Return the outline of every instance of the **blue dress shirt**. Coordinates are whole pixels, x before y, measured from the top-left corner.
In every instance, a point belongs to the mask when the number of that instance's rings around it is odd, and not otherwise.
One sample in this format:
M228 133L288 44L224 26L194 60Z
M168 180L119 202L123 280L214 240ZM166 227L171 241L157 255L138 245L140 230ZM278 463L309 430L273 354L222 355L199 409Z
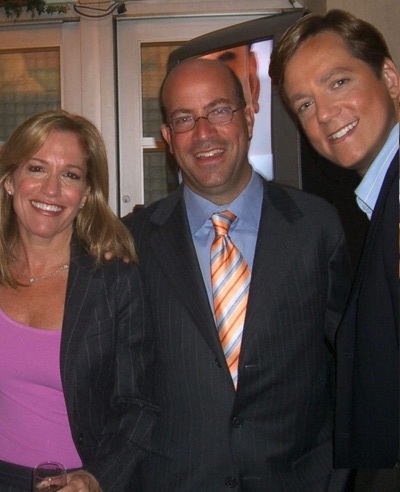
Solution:
M234 201L227 205L219 206L196 194L186 186L184 186L184 198L188 216L189 224L197 255L211 307L213 308L210 266L210 250L215 234L211 218L212 213L228 210L238 217L231 226L229 233L230 238L243 255L251 271L252 269L262 205L263 195L263 181L260 175L253 171L248 185Z
M392 130L386 142L364 176L361 182L355 191L357 203L360 209L365 212L369 219L370 220L383 183L387 171L393 159L395 154L399 148L399 129L400 125L398 122Z

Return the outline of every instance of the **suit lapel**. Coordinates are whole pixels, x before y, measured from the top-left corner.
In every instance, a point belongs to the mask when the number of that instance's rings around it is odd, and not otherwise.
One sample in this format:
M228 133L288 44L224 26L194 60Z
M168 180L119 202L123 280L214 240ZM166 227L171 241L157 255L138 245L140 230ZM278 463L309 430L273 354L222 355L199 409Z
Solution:
M362 277L369 262L374 261L373 257L375 244L375 238L382 223L382 218L385 208L388 207L392 209L391 212L393 215L393 226L397 229L397 218L398 210L395 202L396 202L398 195L391 193L394 199L393 203L387 201L390 193L394 188L399 189L397 187L399 171L398 167L399 159L399 153L397 152L387 172L378 197L367 233L359 262L352 292L352 298L357 298L362 281Z
M290 267L295 258L299 254L297 231L294 223L301 217L301 213L296 205L289 196L284 189L269 183L264 184L264 197L254 261L243 338L243 348L259 328L260 320L260 313L268 313L268 304L284 278L288 278Z
M64 384L67 384L67 376L70 377L76 365L76 357L79 352L78 349L85 335L85 326L89 326L85 321L85 316L89 313L94 313L97 307L90 305L96 303L98 297L95 293L92 283L94 271L94 258L82 251L76 239L73 239L71 246L71 256L67 287L66 298L62 331L60 362L62 379ZM72 392L65 391L67 400L69 394L72 398ZM90 296L88 294L90 287Z
M219 341L213 315L209 303L195 249L191 235L182 195L169 211L164 202L163 210L157 209L151 218L158 226L151 238L150 243L154 256L158 261L160 266L168 278L172 288L190 315L193 321L214 352L219 356L223 352Z

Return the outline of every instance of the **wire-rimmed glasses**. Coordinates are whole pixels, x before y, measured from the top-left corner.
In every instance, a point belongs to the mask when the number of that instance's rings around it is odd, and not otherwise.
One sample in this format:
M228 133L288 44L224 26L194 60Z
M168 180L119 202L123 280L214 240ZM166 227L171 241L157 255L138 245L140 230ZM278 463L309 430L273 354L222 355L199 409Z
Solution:
M174 118L169 121L168 125L173 132L178 134L183 133L190 131L194 128L196 124L199 119L206 119L211 125L216 126L224 125L228 123L232 120L234 113L242 108L233 109L229 107L220 107L211 111L206 115L195 118L191 115L184 115Z

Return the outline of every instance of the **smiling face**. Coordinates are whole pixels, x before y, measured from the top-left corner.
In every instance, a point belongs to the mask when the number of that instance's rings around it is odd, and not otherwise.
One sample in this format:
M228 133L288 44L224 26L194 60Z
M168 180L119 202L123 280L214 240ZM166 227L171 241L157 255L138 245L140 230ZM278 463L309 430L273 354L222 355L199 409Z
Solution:
M292 110L298 118L310 142L320 154L342 167L356 170L360 175L364 175L384 144L391 130L399 119L399 101L400 89L399 75L392 61L386 58L379 80L369 65L350 54L342 38L337 34L327 31L308 39L301 45L287 64L285 72L284 88Z
M8 193L13 194L13 206L16 214L21 237L30 240L34 238L43 238L52 239L56 236L61 235L68 241L71 234L74 221L89 191L86 181L86 158L77 135L73 132L52 130L48 135L43 146L27 161L21 163L4 185Z
M185 133L175 133L167 126L162 126L162 133L176 159L181 170L185 184L196 193L217 204L228 204L246 187L251 175L251 170L247 157L248 149L254 121L254 114L252 108L246 107L235 112L230 123L214 127L204 118L199 119L193 129ZM163 89L163 99L167 120L189 115L195 118L207 116L212 110L224 107L236 109L241 106L235 91L235 85L230 71L221 62L208 60L192 60L183 63L174 69L168 77Z

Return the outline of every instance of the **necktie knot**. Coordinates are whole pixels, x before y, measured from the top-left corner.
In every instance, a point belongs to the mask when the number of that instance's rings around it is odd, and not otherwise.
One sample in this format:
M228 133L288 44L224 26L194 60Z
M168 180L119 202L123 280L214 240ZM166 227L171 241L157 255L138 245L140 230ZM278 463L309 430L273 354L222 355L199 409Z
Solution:
M211 216L211 218L215 232L216 236L228 235L230 227L236 218L234 214L226 210L221 212L215 213Z

